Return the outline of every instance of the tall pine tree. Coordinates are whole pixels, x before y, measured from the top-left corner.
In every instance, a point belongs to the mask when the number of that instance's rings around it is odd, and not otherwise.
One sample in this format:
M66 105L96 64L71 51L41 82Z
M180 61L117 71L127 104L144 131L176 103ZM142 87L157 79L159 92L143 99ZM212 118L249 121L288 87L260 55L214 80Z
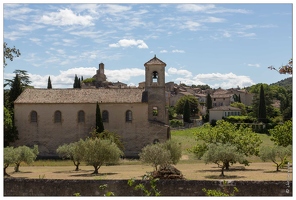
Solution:
M258 115L258 121L261 122L265 123L266 121L266 107L265 98L263 86L261 83L260 92L259 102Z
M52 86L50 77L49 75L48 82L47 89L52 89Z
M99 133L103 132L104 131L104 127L101 114L100 109L98 102L97 101L96 110L96 132Z
M13 109L14 107L14 102L21 93L22 93L23 89L21 85L21 82L18 74L16 74L15 78L13 80L10 91L9 92L9 100L10 108Z

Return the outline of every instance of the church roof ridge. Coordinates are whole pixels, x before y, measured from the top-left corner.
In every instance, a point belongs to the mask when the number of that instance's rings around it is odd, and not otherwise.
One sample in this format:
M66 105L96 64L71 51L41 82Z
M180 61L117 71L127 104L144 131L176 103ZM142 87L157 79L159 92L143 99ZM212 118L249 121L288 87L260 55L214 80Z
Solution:
M166 63L161 60L160 59L156 57L156 54L154 57L144 64L144 66L153 64L157 64L166 65Z

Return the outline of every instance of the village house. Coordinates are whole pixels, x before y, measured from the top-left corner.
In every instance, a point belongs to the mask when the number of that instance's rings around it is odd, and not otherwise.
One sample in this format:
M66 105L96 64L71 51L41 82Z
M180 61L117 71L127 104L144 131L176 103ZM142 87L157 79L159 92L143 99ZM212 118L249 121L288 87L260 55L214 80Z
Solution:
M166 108L165 81L165 70L166 64L155 56L150 60L144 64L145 68L145 86L142 88L107 88L103 86L109 86L104 73L104 64L100 63L99 68L95 77L95 88L75 89L37 89L29 88L24 90L14 103L15 111L15 124L19 132L19 139L13 144L14 146L25 145L29 146L38 145L39 149L39 156L44 157L57 157L56 149L61 145L78 141L80 138L84 139L89 136L89 132L96 126L96 104L99 103L105 129L118 134L123 141L125 157L137 157L142 148L149 144L157 142L163 142L170 138L170 129L168 125L168 113Z
M212 122L212 120L220 120L224 118L222 117L235 116L240 116L241 114L241 110L239 108L228 106L218 106L220 107L216 107L209 109L209 122Z

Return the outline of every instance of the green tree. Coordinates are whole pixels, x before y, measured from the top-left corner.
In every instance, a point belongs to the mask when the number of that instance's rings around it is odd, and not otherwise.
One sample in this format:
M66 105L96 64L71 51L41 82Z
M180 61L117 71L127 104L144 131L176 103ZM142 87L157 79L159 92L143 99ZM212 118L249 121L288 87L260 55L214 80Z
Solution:
M276 171L280 171L279 168L283 166L285 164L287 156L291 156L292 152L292 146L290 145L285 147L276 145L274 146L265 146L261 147L260 152L260 157L264 162L267 161L271 161L276 164Z
M111 132L107 130L104 130L104 131L100 133L95 129L94 129L90 132L90 136L91 138L108 139L115 143L118 147L120 149L123 151L124 149L124 145L122 141L121 140L120 136L118 134Z
M12 84L11 87L9 94L9 98L10 108L12 109L14 108L14 104L13 104L14 102L21 93L22 93L23 89L21 86L21 84L18 74L16 74Z
M230 106L235 107L241 109L241 115L245 116L246 115L247 115L246 107L245 104L238 102L234 102L233 104L232 102Z
M164 166L169 164L172 162L171 159L171 155L170 151L163 148L162 144L158 143L154 144L150 144L144 147L139 154L140 159L142 163L147 164L151 164L154 168L156 172L159 169L156 167L160 166Z
M176 165L180 160L182 156L182 152L181 145L180 143L177 143L177 141L170 139L163 143L160 143L161 145L164 149L169 151L170 153L170 157L171 163Z
M84 142L81 138L78 142L71 143L69 144L65 144L58 147L56 151L57 151L58 155L62 158L70 159L73 163L75 166L75 171L79 171L79 166L83 159L84 153L84 145L83 147Z
M282 124L277 125L272 129L269 130L269 132L271 135L271 139L275 144L280 146L287 147L288 145L292 145L292 134L293 136L292 129L292 122L293 121L289 120L287 121L286 121Z
M208 149L204 154L202 158L206 164L210 163L214 163L218 165L221 169L221 173L220 176L224 177L224 171L230 162L231 163L242 162L245 160L244 155L239 151L238 151L237 147L229 143L223 144L218 144L220 143L214 144L213 143L208 146Z
M88 164L86 165L90 165L94 167L94 171L93 174L98 174L98 171L100 167L104 164L109 163L115 163L119 161L121 155L122 156L123 156L123 152L119 149L115 143L109 140L105 140L96 138L93 139L89 138L85 140L84 145L84 161Z
M23 162L27 164L30 164L36 160L37 156L39 153L38 149L38 145L34 145L34 147L32 149L24 145L25 146L20 146L14 149L16 155L15 162L15 166L14 170L15 172L19 172L19 168L21 163Z
M261 85L260 90L259 106L258 111L258 121L261 122L266 122L266 110L265 97L264 92L263 85Z
M183 122L186 123L191 123L190 114L191 110L190 112L190 105L188 99L186 99L183 110Z
M192 95L184 95L186 96L182 96L177 102L175 106L175 110L177 114L184 114L184 106L186 102L186 100L188 100L190 107L190 116L194 115L198 113L198 102L197 98Z
M12 60L16 57L19 57L21 54L19 50L20 49L16 49L15 46L12 48L8 47L6 42L4 42L3 45L4 50L3 51L3 67L6 68L4 67L8 65L7 64L6 59L9 59L10 61L14 61Z
M11 112L5 106L4 109L4 147L10 146L9 145L10 143L16 141L18 138L18 132L16 126L14 124L13 118Z
M9 174L7 174L6 170L9 166L10 165L15 163L16 159L16 155L13 147L9 146L5 147L3 152L4 156L3 162L4 166L4 176L9 176Z
M219 120L216 122L216 126L212 127L209 123L206 123L195 132L195 138L197 143L190 151L194 153L199 159L208 151L210 144L228 144L228 143L237 148L237 152L242 154L246 157L253 155L258 155L259 151L259 147L262 141L258 135L252 131L252 129L248 127L244 127L242 124L239 128L234 124L227 122L223 120ZM230 162L230 163L226 164L226 169L229 169L230 164L234 164ZM243 164L248 165L248 161L244 160Z
M98 102L97 101L96 108L96 132L99 133L103 132L104 130L104 125L103 123L101 114L100 109Z
M79 77L75 74L73 88L81 88L81 84L80 81L81 83L80 78L77 78Z
M50 76L49 76L48 80L47 89L52 89L52 86Z

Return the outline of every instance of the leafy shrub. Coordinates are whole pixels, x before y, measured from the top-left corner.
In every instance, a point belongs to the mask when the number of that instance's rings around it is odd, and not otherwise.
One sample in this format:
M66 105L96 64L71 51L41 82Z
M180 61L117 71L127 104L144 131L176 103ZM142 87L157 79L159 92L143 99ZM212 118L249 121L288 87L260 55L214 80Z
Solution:
M171 120L170 121L170 126L173 127L178 127L183 126L183 121L175 119Z

